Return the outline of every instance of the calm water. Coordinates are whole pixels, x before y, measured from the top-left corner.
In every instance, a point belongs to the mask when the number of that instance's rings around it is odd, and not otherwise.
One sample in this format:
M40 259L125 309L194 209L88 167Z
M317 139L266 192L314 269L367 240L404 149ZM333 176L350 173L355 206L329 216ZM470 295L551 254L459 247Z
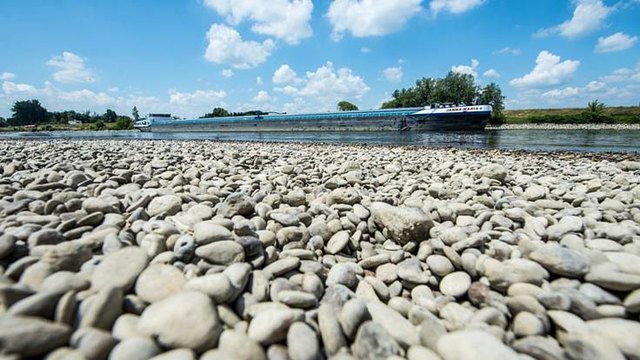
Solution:
M288 142L312 142L358 144L407 145L435 147L446 147L544 151L610 152L629 153L640 153L640 130L488 130L484 132L305 132L282 132L248 133L244 132L214 133L143 133L136 131L97 131L75 132L42 132L0 133L0 139L118 139L207 140L263 141Z

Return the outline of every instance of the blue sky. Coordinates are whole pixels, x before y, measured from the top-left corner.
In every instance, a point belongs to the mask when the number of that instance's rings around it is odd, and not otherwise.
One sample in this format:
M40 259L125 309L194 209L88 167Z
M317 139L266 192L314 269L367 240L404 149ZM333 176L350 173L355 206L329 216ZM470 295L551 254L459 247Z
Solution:
M507 109L582 106L596 98L610 105L638 105L640 101L640 0L207 0L5 0L0 2L0 116L8 117L14 101L38 98L50 111L69 109L102 113L109 108L128 115L135 104L142 113L166 111L182 117L199 116L219 105L233 111L256 109L295 112L334 110L338 100L349 100L363 109L378 108L394 89L411 86L420 77L444 77L449 70L474 74L479 84L498 83L507 97Z

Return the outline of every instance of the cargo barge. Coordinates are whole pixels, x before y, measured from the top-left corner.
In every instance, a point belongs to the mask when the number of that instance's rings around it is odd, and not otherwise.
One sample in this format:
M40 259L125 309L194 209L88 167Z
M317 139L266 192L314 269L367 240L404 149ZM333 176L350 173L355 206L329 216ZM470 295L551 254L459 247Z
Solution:
M422 107L373 110L299 114L262 114L247 116L204 118L188 120L175 120L168 114L152 114L147 118L136 122L135 127L142 131L165 132L227 132L290 131L439 131L484 130L491 116L492 107L487 105L459 106L448 104Z

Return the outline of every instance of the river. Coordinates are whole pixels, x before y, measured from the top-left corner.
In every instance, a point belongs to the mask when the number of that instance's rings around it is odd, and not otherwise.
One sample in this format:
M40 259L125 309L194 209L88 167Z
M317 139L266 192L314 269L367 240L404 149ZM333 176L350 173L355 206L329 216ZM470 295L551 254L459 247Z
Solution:
M529 129L525 130L487 130L483 132L256 132L190 133L143 133L136 131L91 131L17 132L0 133L0 139L119 139L142 140L222 140L245 141L337 143L351 144L406 145L433 147L444 147L538 151L606 152L629 153L640 153L640 130L552 130Z

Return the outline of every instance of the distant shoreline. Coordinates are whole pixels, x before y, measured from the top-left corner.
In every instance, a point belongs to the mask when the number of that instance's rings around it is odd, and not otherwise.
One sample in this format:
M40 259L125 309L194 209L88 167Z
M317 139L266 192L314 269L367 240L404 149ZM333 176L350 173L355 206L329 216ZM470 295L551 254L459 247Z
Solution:
M487 125L486 130L640 130L640 124L565 124L546 123L544 124L528 123L522 123L520 124Z

